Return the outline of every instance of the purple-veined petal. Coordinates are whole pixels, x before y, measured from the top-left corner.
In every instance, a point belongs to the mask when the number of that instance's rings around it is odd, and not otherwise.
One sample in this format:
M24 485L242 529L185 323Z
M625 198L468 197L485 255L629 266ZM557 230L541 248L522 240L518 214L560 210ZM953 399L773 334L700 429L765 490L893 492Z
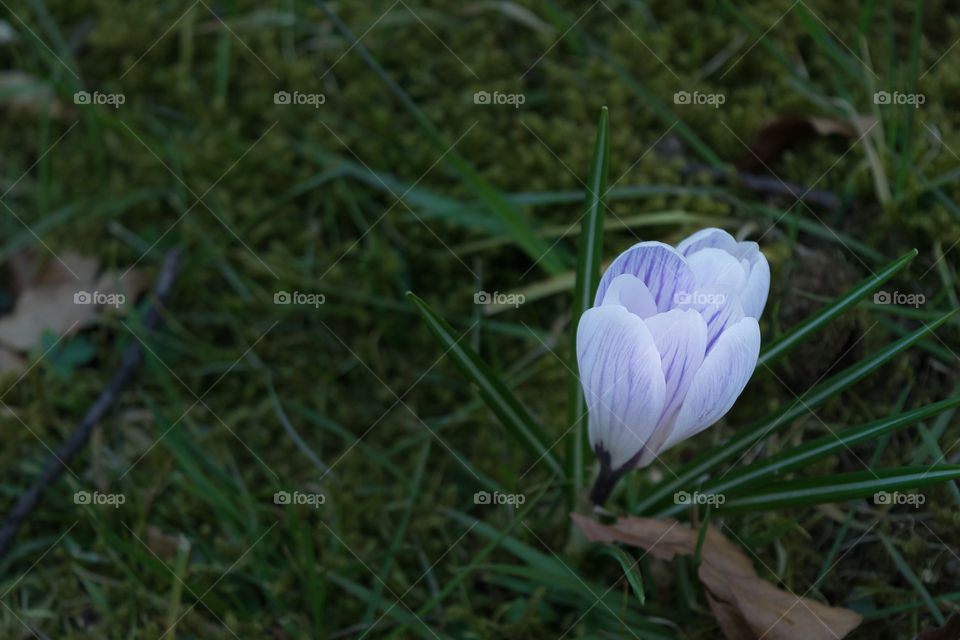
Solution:
M739 297L726 288L712 287L696 291L691 297L682 299L684 303L678 306L682 309L693 309L700 313L707 325L707 354L713 348L719 335L729 326L736 324L745 317Z
M660 357L650 331L640 318L617 304L588 309L581 317L577 333L577 354L581 380L589 413L589 435L593 451L609 454L609 466L616 471L641 452L658 421L664 404L665 386Z
M694 309L684 310L676 309L648 318L645 322L652 335L661 359L661 365L665 380L665 396L664 407L656 428L649 440L647 448L637 462L637 467L644 467L652 462L660 446L668 435L674 419L704 358L707 340L707 326L701 315Z
M721 229L715 228L706 228L693 234L679 243L676 248L681 255L686 256L705 248L714 248L723 250L729 253L734 253L738 244L734 238L727 232Z
M662 451L712 425L727 413L743 390L755 369L760 347L760 333L756 318L744 317L740 322L728 328L721 334L712 350L708 353L688 390L670 434L661 448Z
M685 259L671 246L658 242L640 242L618 256L602 276L595 300L595 305L600 304L612 282L618 276L626 273L636 276L648 287L657 303L657 310L661 312L667 311L674 306L673 298L677 292L693 291L695 287L695 278Z
M617 305L624 306L627 310L641 318L647 318L657 313L656 301L646 285L638 278L630 274L621 274L613 279L600 302L600 305Z

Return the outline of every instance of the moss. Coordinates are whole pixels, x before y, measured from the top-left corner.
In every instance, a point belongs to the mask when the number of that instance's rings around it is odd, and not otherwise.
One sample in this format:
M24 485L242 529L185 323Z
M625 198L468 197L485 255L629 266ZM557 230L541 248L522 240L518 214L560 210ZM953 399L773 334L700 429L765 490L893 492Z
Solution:
M177 628L184 636L231 637L217 617L243 637L324 637L363 619L366 598L346 592L344 583L374 589L408 499L417 446L390 455L400 478L366 454L364 445L383 455L405 439L437 433L408 527L383 588L416 608L476 557L487 541L452 524L436 507L468 510L499 528L513 517L509 511L480 513L469 500L478 482L454 456L528 496L550 477L507 440L485 408L450 418L476 398L406 306L401 294L411 287L467 330L476 273L490 291L527 286L545 277L513 246L463 257L449 249L487 234L456 220L437 221L412 197L396 202L408 185L462 201L476 200L403 108L313 6L297 4L295 27L264 27L256 2L211 5L244 43L229 34L202 4L164 35L191 3L96 3L92 9L52 0L47 5L89 90L123 91L128 101L119 111L93 111L11 194L8 200L54 251L78 248L119 266L132 263L158 241L139 266L152 277L163 248L177 242L187 249L167 331L152 343L162 361L146 366L82 458L71 465L79 476L50 494L20 539L43 549L76 519L82 524L44 560L42 582L18 586L29 602L49 593L56 620L30 619L52 637L125 637L133 619L142 638L165 631L172 581L122 525L142 536L147 523L187 536L193 545L186 578L199 594L209 588L221 604L197 605ZM492 10L466 15L458 2L413 7L431 29L399 6L362 41L487 182L505 192L583 189L600 106L608 105L612 123L610 173L621 184L709 185L707 173L685 175L686 164L704 162L674 128L685 152L670 161L649 148L670 128L600 57L588 55L584 32L668 108L677 89L725 92L723 109L689 107L677 115L720 159L734 161L761 122L780 113L819 113L765 46L774 46L832 95L838 70L792 13L725 75L701 76L706 64L743 31L716 2L697 12L656 0L644 11L613 3L619 21L597 5L570 34L538 33ZM842 156L850 141L821 138L786 153L772 168L783 179L848 195L852 205L816 218L891 256L960 236L959 218L908 175L899 204L881 208L860 148ZM84 332L103 356L68 382L40 365L4 399L33 431L9 422L2 459L9 499L34 476L47 451L36 442L60 443L111 374L125 331L114 324ZM723 424L670 452L668 463L683 460L802 393L853 340L863 354L889 342L892 334L856 311L773 375L760 375ZM546 584L521 600L480 569L427 622L450 633L486 637L544 637L577 622L581 611L556 605ZM860 258L834 243L803 234L795 246L783 226L762 239L774 269L774 292L763 329L770 336L815 310L807 294L834 295L866 274ZM945 397L954 381L927 357L911 353L854 389L858 399L833 402L764 445L771 450L888 412L901 389L913 384L910 407ZM535 336L506 335L487 325L471 333L484 357L502 370L531 357L515 390L552 437L564 432L566 368ZM755 549L763 563L776 568L778 543L787 556L784 584L801 593L812 583L840 525L814 511L728 520L746 537L785 532ZM920 84L930 99L913 121L913 156L929 177L951 172L960 140L950 122L957 65L935 65ZM898 604L915 597L878 544L855 545L821 586L826 599L842 605L854 584L876 587L878 604ZM5 175L19 176L64 130L26 113L1 121ZM674 209L769 224L733 200L681 194L609 203L616 216ZM514 535L540 551L564 548L565 509L543 506ZM76 511L65 488L69 484L117 487L137 499L115 515ZM5 64L51 78L65 98L75 90L72 79L42 47L0 51ZM557 295L498 317L520 329L550 330L568 312L569 300ZM322 512L289 514L271 503L272 492L319 482L329 499ZM960 21L925 11L923 68L935 62L939 45L960 38ZM369 167L398 181L387 186L343 176L291 196L303 182L345 163ZM284 432L266 390L269 379L294 427L334 473L325 479ZM860 5L850 0L814 8L845 42L858 42L854 20ZM931 563L926 529L887 529L913 567ZM678 239L691 230L664 226L608 234L607 256L643 238ZM388 3L342 3L336 8L358 36L374 24ZM928 523L946 543L956 544L957 516L944 489ZM551 205L523 211L532 224L566 224L580 216L580 205ZM914 633L908 613L869 623L852 638ZM273 306L275 290L325 291L320 309ZM325 93L321 109L283 107L272 102L275 90ZM917 437L906 432L894 436L880 460L889 467L912 457ZM478 90L525 93L521 108L473 104ZM771 25L782 16L783 3L763 2L742 9L758 25ZM871 58L887 82L885 36L879 18L870 33ZM828 461L810 472L854 471L869 449ZM952 591L946 557L933 559L931 592ZM364 438L360 446L308 418L309 410ZM895 25L896 61L909 49L909 18ZM584 564L597 584L614 584L615 566ZM673 573L658 581L658 602L678 601ZM877 142L885 174L896 176L897 161L882 145L893 117ZM16 220L5 221L8 238L34 241ZM866 86L847 79L857 105L870 105ZM691 636L716 634L708 616L697 617ZM45 40L54 41L39 15L23 16ZM937 124L943 148L924 132L923 123ZM936 293L930 280L896 283ZM34 558L25 550L13 566L26 571ZM77 208L58 224L52 215L63 205ZM944 195L960 200L960 186L947 181ZM583 9L570 2L562 8L574 21ZM569 338L561 336L553 351L566 355ZM119 553L110 532L133 545ZM127 205L124 199L146 188L153 191ZM515 562L500 550L489 561ZM245 557L253 540L278 523Z

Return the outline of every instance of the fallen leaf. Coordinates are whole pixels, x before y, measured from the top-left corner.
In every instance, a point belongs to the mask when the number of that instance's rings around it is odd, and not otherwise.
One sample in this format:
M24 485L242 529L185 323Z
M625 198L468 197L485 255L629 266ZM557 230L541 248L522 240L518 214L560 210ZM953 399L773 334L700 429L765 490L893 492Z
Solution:
M960 614L953 614L943 626L936 629L926 630L915 637L914 640L957 640L960 636Z
M119 311L129 308L145 284L137 271L131 270L121 277L113 272L106 272L98 277L99 259L65 251L38 271L29 258L22 257L12 263L11 267L19 294L10 313L0 318L0 345L16 352L25 352L40 344L44 331L49 331L58 336L66 336L90 325L103 310L107 300L108 307Z
M0 71L0 104L12 110L35 114L48 115L53 118L63 120L73 112L56 95L52 87L39 78L18 70Z
M95 308L88 304L75 304L74 299L75 293L92 290L98 267L98 259L84 257L74 253L63 253L49 264L17 298L12 313L0 318L0 343L17 351L23 352L40 343L44 330L48 330L59 336L68 335L87 325L95 316Z
M852 139L858 139L876 123L872 116L858 115L854 121L799 115L780 115L766 122L756 132L750 145L750 151L737 160L735 164L738 170L753 173L765 172L772 163L776 162L785 150L818 136L837 135Z
M707 592L708 601L727 640L835 640L844 636L859 625L862 619L859 614L843 608L831 607L780 589L758 576L751 561L739 546L728 540L715 527L709 526L703 543L698 574ZM674 519L661 520L646 518L621 518L613 525L607 526L579 514L570 515L588 540L608 543L619 542L644 549L656 558L670 560L676 555L693 555L697 545L698 531Z

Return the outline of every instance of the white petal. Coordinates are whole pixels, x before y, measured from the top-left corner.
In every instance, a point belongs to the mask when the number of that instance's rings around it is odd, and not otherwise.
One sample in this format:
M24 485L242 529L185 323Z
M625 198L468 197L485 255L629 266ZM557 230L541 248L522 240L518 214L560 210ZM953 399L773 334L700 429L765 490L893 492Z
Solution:
M698 288L718 287L727 288L732 292L738 294L744 287L747 281L747 272L740 260L724 250L715 248L704 248L687 256L687 260L697 279Z
M591 308L582 315L577 332L577 354L581 380L589 413L589 434L592 447L599 457L609 455L608 465L615 471L639 455L656 425L664 404L665 384L659 355L651 333L640 318L617 304Z
M706 356L687 393L671 433L661 448L662 451L712 425L727 413L748 382L756 366L760 344L760 333L756 318L746 317L722 333L710 353Z
M621 274L613 279L609 287L604 294L602 301L598 298L600 305L619 305L641 318L647 318L657 313L656 301L647 286L638 278L630 274Z
M737 242L730 234L723 230L715 228L707 228L695 233L678 244L677 251L689 259L695 253L707 248L717 249L729 253L742 262L746 261L747 265L745 271L748 275L742 290L738 291L745 314L758 319L761 314L768 296L770 277L769 266L765 257L756 242L748 241Z
M652 462L658 449L668 435L674 419L704 358L707 340L707 326L701 315L695 310L675 310L648 318L645 322L650 330L659 353L666 386L664 407L658 425L637 465L642 468Z
M699 231L686 238L677 245L677 251L683 255L688 256L704 248L714 248L723 250L729 253L733 253L736 249L738 244L734 238L729 233L724 230L716 228L707 228Z
M747 282L741 294L741 301L745 315L755 318L759 318L764 308L768 296L770 281L770 272L768 263L764 255L758 251L751 268Z

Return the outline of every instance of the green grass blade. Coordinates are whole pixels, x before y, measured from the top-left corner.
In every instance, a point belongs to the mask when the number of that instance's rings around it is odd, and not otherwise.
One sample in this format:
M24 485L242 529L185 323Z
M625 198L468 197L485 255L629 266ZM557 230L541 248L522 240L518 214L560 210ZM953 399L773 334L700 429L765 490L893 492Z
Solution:
M655 506L666 508L665 502L675 491L695 486L700 477L744 452L770 434L784 428L793 420L820 405L872 372L884 363L916 342L923 336L951 318L957 310L953 310L929 325L925 325L848 368L806 392L795 402L773 415L765 418L742 430L721 445L711 448L682 467L676 476L655 486L637 506L638 513L652 512Z
M775 476L802 469L817 461L848 449L858 444L913 424L944 411L960 406L960 395L946 400L886 418L843 430L838 433L831 433L755 463L740 468L721 479L705 483L701 491L705 493L725 493L753 486Z
M615 545L611 544L601 547L601 553L611 556L617 560L623 570L624 576L639 600L641 605L645 604L645 596L642 581L642 577L637 567L637 563L630 554L623 549Z
M578 365L576 353L576 336L581 315L592 306L594 295L599 286L600 279L605 201L607 186L609 147L609 124L607 107L602 108L587 187L586 210L581 226L573 305L570 324L571 344L568 384L568 432L566 436L565 474L569 483L568 498L568 508L573 509L576 495L584 482L585 452L585 420L587 411L578 373Z
M544 495L542 491L537 495L517 513L516 517L500 529L496 530L488 543L455 577L448 581L438 593L413 614L418 619L424 617L438 605L472 573L474 569L480 565L489 554L506 540L511 539L510 534L517 525L523 522ZM396 629L388 636L388 640L398 637L403 637L403 632L408 628L409 624L404 624ZM487 526L476 519L468 531L475 526L481 528ZM452 510L443 509L449 515L457 513Z
M401 542L409 524L412 513L418 499L426 462L428 458L431 440L427 439L424 444L420 459L416 469L406 509L394 533L387 557L384 562L379 574L379 578L375 583L372 596L368 601L366 610L363 619L363 623L369 623L378 607L382 596L383 588L389 578ZM361 638L366 636L373 627L368 627L367 633L362 634Z
M923 583L892 543L881 531L879 537L894 563L907 581L913 588L930 610L934 618L939 625L944 625L946 620Z
M478 386L480 395L511 435L538 460L543 460L554 472L561 473L561 466L556 457L547 445L547 439L534 420L502 381L470 347L460 342L452 327L415 294L408 292L407 297L426 322L430 330L467 379Z
M869 294L911 262L919 253L914 249L890 263L875 274L862 281L855 287L837 299L767 346L762 352L758 360L757 369L778 360L830 323L837 317Z
M879 469L800 479L773 484L749 494L731 497L717 508L726 512L775 510L870 497L879 492L892 492L909 490L928 485L960 478L960 465L934 465Z

